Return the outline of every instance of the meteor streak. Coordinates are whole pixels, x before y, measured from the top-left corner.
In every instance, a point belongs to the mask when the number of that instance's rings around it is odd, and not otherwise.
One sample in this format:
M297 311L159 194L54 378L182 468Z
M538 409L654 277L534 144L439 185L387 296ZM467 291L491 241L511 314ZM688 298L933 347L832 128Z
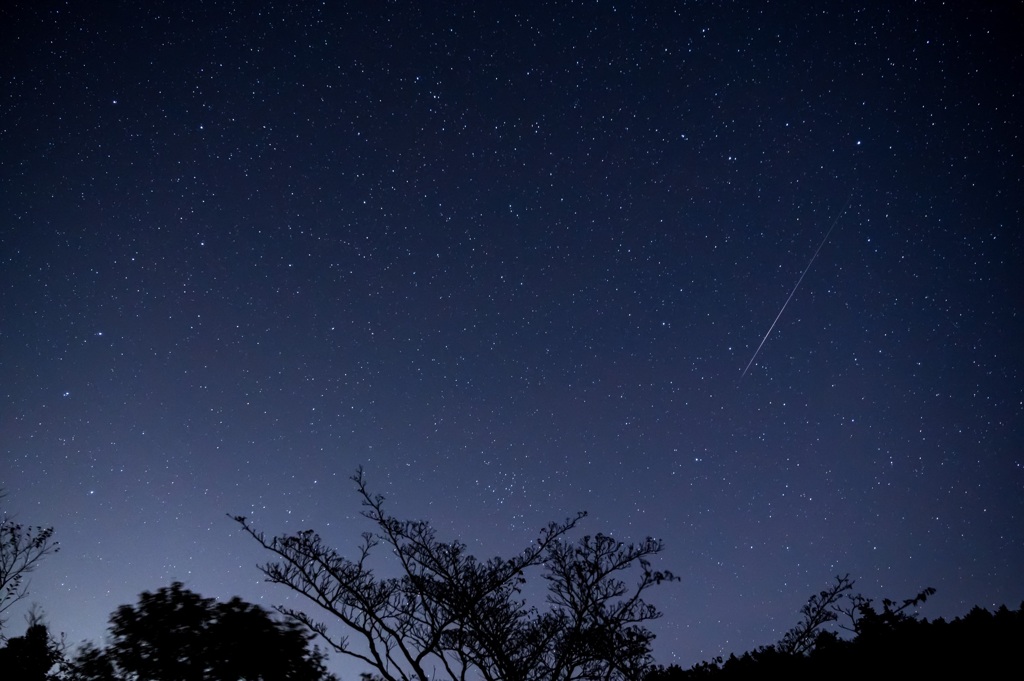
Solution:
M741 375L741 379L745 376L779 320L790 301L795 294L804 277L807 273L839 221L848 208L852 200L853 194L852 192L843 208L836 216L827 232L810 259L772 324L769 328Z

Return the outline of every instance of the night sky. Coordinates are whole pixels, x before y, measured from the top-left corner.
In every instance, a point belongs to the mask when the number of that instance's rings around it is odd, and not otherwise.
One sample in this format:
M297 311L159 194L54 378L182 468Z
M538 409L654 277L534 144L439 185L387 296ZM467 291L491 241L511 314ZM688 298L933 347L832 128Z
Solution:
M658 563L683 577L650 593L666 615L655 624L657 661L683 664L772 642L794 623L806 598L846 572L869 597L909 598L928 585L939 590L921 612L933 618L1024 600L1024 303L1022 18L1019 3L899 2L537 2L150 2L19 2L0 10L0 482L21 522L54 526L62 548L34 573L30 594L69 643L102 639L110 611L176 579L205 596L297 605L254 567L266 556L225 514L242 514L269 534L314 528L338 548L354 547L366 526L350 477L359 465L398 517L423 518L484 557L516 553L548 522L588 510L583 532L665 540ZM7 633L20 634L24 621L14 612Z

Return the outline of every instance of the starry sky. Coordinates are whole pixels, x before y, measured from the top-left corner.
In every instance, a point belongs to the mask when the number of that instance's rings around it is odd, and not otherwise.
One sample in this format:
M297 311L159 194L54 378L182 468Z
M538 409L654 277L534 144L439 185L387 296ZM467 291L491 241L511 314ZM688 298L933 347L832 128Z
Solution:
M266 557L224 514L242 514L269 534L315 528L337 547L354 547L366 527L349 477L359 465L396 516L431 520L442 537L462 540L481 556L514 554L548 522L589 510L583 532L665 540L657 565L683 577L650 593L665 616L654 625L658 662L684 664L778 640L808 596L847 572L867 596L902 598L936 587L922 614L946 617L1024 599L1024 319L1022 315L1022 17L1017 3L883 2L146 2L72 3L44 1L7 3L0 16L0 474L7 509L23 522L53 526L63 549L34 572L30 595L71 643L102 639L110 611L176 579L205 596L294 604L284 588L263 583L255 564Z

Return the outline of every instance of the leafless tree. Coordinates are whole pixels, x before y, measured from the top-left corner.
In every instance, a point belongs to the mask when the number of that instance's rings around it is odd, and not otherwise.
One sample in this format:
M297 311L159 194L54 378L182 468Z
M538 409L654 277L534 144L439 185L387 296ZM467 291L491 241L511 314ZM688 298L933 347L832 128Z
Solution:
M548 525L531 545L512 558L482 561L467 553L465 543L440 541L427 521L401 521L384 512L383 497L369 492L361 469L353 478L364 507L363 515L376 527L364 537L352 559L340 555L311 530L269 539L241 517L235 517L245 531L277 558L259 567L269 581L289 586L344 626L347 634L334 633L327 624L300 610L280 607L281 612L311 628L339 653L364 662L385 681L429 681L441 677L456 681L480 678L486 681L628 681L641 678L651 666L650 650L654 635L643 625L662 613L642 599L649 586L677 579L671 572L653 570L649 560L663 549L661 542L650 538L636 544L623 544L601 534L570 543L565 537L586 514ZM540 569L549 589L544 609L527 605L521 594L528 570ZM371 566L371 552L382 545L397 560L397 577L378 577Z

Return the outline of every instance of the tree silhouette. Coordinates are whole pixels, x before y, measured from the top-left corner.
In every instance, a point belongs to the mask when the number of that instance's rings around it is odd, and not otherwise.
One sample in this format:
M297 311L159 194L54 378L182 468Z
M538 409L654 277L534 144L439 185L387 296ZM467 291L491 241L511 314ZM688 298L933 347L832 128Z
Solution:
M802 655L813 649L821 633L823 625L837 620L839 612L844 612L840 603L841 597L853 588L853 582L848 575L836 577L836 584L816 595L810 597L801 610L803 618L798 624L787 632L776 646L777 650L784 654Z
M946 623L942 618L931 622L919 616L914 610L936 591L928 587L912 598L900 601L882 599L880 609L868 597L850 594L854 582L847 577L838 577L835 585L810 598L802 610L803 620L786 634L779 643L762 647L724 660L720 657L685 670L677 666L653 669L645 681L685 681L691 679L741 679L782 678L789 679L866 678L873 675L888 678L1001 678L1012 675L1020 667L1019 652L1024 646L1024 603L1016 612L1002 606L994 614L977 606L965 616ZM850 638L842 638L834 631L824 629L824 625L837 620Z
M235 518L249 535L278 557L260 568L269 581L289 586L345 626L347 634L335 634L326 624L297 609L279 609L321 636L335 651L366 663L375 671L372 676L391 681L427 681L441 677L462 681L475 672L486 681L614 681L640 679L652 665L650 650L654 635L642 625L661 614L642 597L655 584L676 579L670 572L652 570L649 559L663 549L660 542L649 538L637 544L623 544L601 534L570 544L564 537L585 515L550 524L531 545L512 558L482 561L467 553L464 543L440 541L428 522L399 520L384 512L383 497L369 493L361 468L353 478L364 507L363 514L376 528L366 534L354 558L343 557L311 530L269 539L249 525L244 517ZM542 567L548 588L547 609L530 608L520 596L529 569ZM389 549L397 562L397 577L377 577L371 565L371 554L378 545ZM637 575L632 586L622 580L628 572Z
M334 678L325 671L322 653L307 646L312 637L294 623L275 620L266 610L236 598L224 603L204 598L176 583L152 593L144 592L136 606L123 605L111 615L111 641L105 650L87 645L72 664L71 678L78 681L125 678L141 681L258 681L326 681Z
M8 609L27 595L27 584L26 577L43 557L59 550L58 544L52 539L54 529L49 527L26 526L16 522L4 511L0 511L0 634L6 621L2 616ZM6 495L0 489L0 502Z
M50 634L41 614L33 608L27 616L28 624L26 632L23 636L8 639L5 646L0 649L0 671L5 679L16 681L46 681L55 677L49 673L64 660L64 651L63 644L56 641Z

